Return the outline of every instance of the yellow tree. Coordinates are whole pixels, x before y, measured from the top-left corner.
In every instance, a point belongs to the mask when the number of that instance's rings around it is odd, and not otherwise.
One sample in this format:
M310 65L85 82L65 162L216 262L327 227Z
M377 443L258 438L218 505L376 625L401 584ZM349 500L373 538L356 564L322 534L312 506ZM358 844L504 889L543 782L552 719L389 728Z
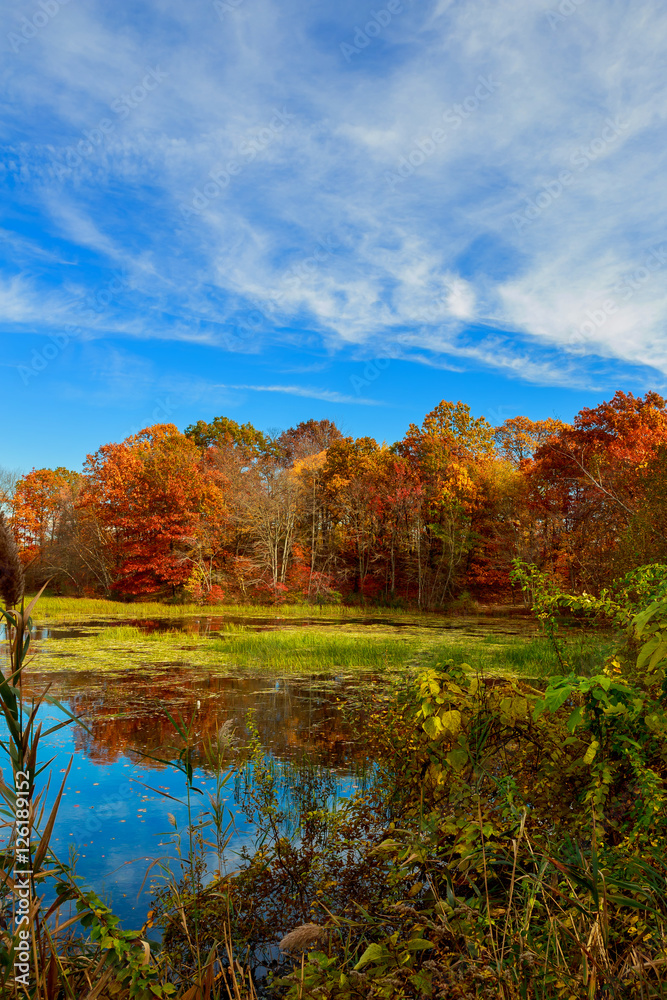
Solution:
M398 453L409 461L417 470L423 492L420 521L415 540L419 605L439 605L453 592L457 579L474 547L476 522L483 511L486 497L485 482L489 466L496 461L495 430L483 417L475 418L466 404L443 401L425 417L421 427L411 424L404 439L395 446Z

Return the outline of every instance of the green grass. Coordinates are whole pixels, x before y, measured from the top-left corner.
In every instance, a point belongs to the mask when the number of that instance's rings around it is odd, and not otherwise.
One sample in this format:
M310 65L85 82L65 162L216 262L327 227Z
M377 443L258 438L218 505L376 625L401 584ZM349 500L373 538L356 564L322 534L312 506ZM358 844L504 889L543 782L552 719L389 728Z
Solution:
M39 669L93 670L112 672L136 668L159 668L166 664L208 669L217 672L335 673L352 669L378 670L405 668L414 658L422 643L417 634L404 635L385 628L363 631L364 627L343 624L335 629L316 626L257 631L240 625L225 625L220 635L206 636L174 630L144 632L135 626L121 625L98 628L91 632L82 624L80 635L64 638L53 637L36 642Z
M221 604L217 605L175 604L156 602L144 602L128 603L105 599L41 596L35 615L41 620L51 619L72 620L91 617L106 618L178 618L186 616L231 616L300 618L304 617L339 618L373 617L392 618L414 614L414 612L401 609L359 605L351 606L328 604L322 605L307 603L271 605L251 604Z
M565 672L553 646L547 638L539 634L518 637L499 637L490 635L477 642L462 643L459 639L455 641L439 643L427 651L428 665L450 659L457 663L468 662L471 667L488 675L501 675L538 679L561 674ZM574 633L562 639L564 656L569 669L579 674L589 675L602 667L605 659L615 646L614 636L607 632L592 633Z
M39 642L39 668L115 671L177 664L221 672L333 673L343 670L405 670L448 660L467 663L486 674L541 678L564 672L552 647L529 620L519 619L513 623L520 633L513 636L487 630L485 619L476 618L446 630L432 627L444 618L414 612L401 614L401 629L391 626L397 612L391 609L301 605L270 607L255 605L202 607L197 605L127 604L103 600L47 597L41 599L34 615L37 624L70 623L81 634L68 638L52 638ZM592 634L579 629L564 629L562 634L571 668L579 673L589 673L601 666L613 640L608 634ZM128 619L161 619L165 624L187 617L236 617L236 622L222 622L210 637L175 627L148 632L124 622ZM316 619L312 625L290 625L295 618ZM115 623L101 628L86 621L96 618ZM270 618L277 627L263 630L259 620ZM377 619L364 624L349 619Z
M113 648L119 645L131 644L138 645L145 643L170 645L176 642L182 647L184 638L184 633L178 630L158 630L148 633L135 626L125 625L106 627L88 639L95 646L101 648Z
M227 661L269 670L307 670L316 672L350 668L381 669L405 667L415 655L419 645L416 639L406 637L332 633L323 633L310 629L289 630L232 634L227 638L212 639L209 645Z

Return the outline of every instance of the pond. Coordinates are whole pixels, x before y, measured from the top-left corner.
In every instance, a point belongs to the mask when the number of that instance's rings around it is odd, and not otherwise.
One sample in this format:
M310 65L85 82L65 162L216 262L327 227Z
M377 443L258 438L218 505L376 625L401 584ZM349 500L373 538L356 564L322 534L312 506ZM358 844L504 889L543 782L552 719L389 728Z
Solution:
M50 685L49 696L62 703L45 705L38 717L46 729L73 714L83 723L70 725L49 736L41 750L41 760L53 757L50 802L72 757L73 761L50 843L64 861L74 849L78 855L76 870L86 884L95 888L121 918L125 927L140 927L149 908L152 878L139 893L147 869L157 858L175 857L175 831L169 820L170 812L187 844L188 809L184 776L166 762L176 759L182 744L166 712L190 725L195 762L194 784L203 794L191 794L193 817L210 807L209 796L216 793L216 776L203 762L205 747L216 742L221 729L246 740L246 715L251 709L263 745L286 784L285 806L289 808L289 787L298 782L301 768L325 770L332 797L344 798L370 773L363 749L346 726L340 708L352 683L373 683L372 675L355 679L327 678L224 677L194 669L186 676L169 669L148 672L136 670L114 678L95 672L31 671L24 686L28 696ZM253 830L236 802L233 751L228 757L230 773L221 796L226 808L226 822L233 818L234 832L227 849L227 863L233 870L235 853L253 842ZM211 872L220 865L213 853L208 861Z
M365 747L346 723L341 707L354 691L376 686L440 650L476 648L486 654L535 640L535 628L526 618L505 616L447 620L434 616L307 618L214 614L144 619L92 618L72 624L57 620L34 629L36 657L25 670L24 693L30 699L49 687L50 704L43 706L39 717L46 728L72 714L82 720L49 736L39 750L42 762L53 756L50 801L72 756L73 762L50 843L63 861L76 852L76 872L110 904L127 928L137 928L145 918L159 869L155 866L144 883L147 870L159 858L174 858L178 834L187 837L188 809L184 777L171 765L182 745L167 714L187 721L195 751L195 785L203 794L191 795L194 816L210 806L209 796L216 791L216 774L202 765L206 746L217 741L221 728L246 740L246 717L252 709L261 742L283 780L284 804L289 811L291 791L303 770L316 768L327 777L329 803L349 796L355 787L373 778ZM236 853L253 842L254 831L237 802L232 750L228 777L221 796L234 829L222 863L233 870ZM222 864L213 851L207 860L211 873Z

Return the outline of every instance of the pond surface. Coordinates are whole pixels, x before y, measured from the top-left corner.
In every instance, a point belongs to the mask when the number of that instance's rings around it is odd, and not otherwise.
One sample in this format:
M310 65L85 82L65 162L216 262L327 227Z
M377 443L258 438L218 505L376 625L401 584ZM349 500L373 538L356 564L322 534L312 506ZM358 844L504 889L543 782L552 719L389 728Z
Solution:
M211 805L208 796L216 791L216 775L203 765L205 747L215 742L222 725L246 741L246 716L251 709L262 742L287 788L299 780L299 768L315 768L327 774L330 797L346 798L368 768L364 751L345 725L338 702L348 694L351 681L341 678L222 677L193 669L187 674L166 669L160 672L133 671L120 676L64 671L32 671L26 676L25 693L29 697L51 684L48 696L62 703L45 705L38 716L45 729L74 713L84 725L71 725L48 737L39 755L43 761L53 756L51 802L72 756L73 762L50 843L64 861L73 847L78 851L77 873L110 904L128 928L141 926L150 904L151 878L138 895L148 866L158 857L175 857L174 830L168 818L171 812L187 844L188 813L185 777L167 763L183 745L165 711L190 723L195 756L195 785L204 795L192 794L193 817ZM235 799L234 748L226 756L230 773L222 797L226 807L225 824L233 817L235 830L226 852L228 868L234 869L234 853L252 844L253 831ZM213 852L208 860L211 872L220 866ZM283 802L289 809L289 791L283 793ZM354 682L373 683L372 676Z
M39 750L42 762L53 756L50 801L70 760L74 759L50 843L64 861L72 849L78 852L77 873L103 896L130 929L141 925L149 908L152 877L140 891L147 869L157 858L175 857L174 836L186 832L188 817L184 777L170 765L182 745L166 712L189 723L196 761L195 784L204 794L192 796L194 815L209 806L208 796L216 791L216 776L203 765L205 746L215 742L223 725L246 741L246 714L252 709L261 742L284 780L284 803L289 810L289 786L299 782L300 768L316 768L327 775L329 800L346 797L373 772L365 750L347 726L340 706L357 688L384 684L389 673L444 640L489 644L535 635L535 626L522 615L447 620L437 616L281 618L277 616L216 615L211 613L178 618L89 618L74 625L56 620L34 630L36 656L24 673L24 693L29 699L49 688L49 698L57 701L43 707L40 717L45 729L72 714L82 721L49 736ZM288 652L312 640L313 661L325 666L327 672L308 670L308 656L302 657L300 674L257 670L257 651L279 640ZM227 809L225 822L234 817L234 832L226 853L226 866L235 868L235 852L252 845L254 832L235 799L233 753L229 751L230 774L222 794ZM208 860L211 872L221 866L213 853ZM383 658L384 669L361 669ZM176 818L177 834L170 824L169 813Z
M251 632L312 628L323 632L332 629L350 631L413 632L421 635L451 633L474 637L493 635L520 635L535 631L535 623L525 608L508 608L505 614L448 618L432 614L404 614L394 617L387 615L376 617L369 615L337 617L288 616L247 614L229 615L217 615L213 613L198 615L134 618L127 614L122 617L84 617L75 623L55 622L44 625L37 623L33 632L34 640L57 639L73 639L96 634L106 628L116 627L120 624L137 629L145 635L172 632L180 632L187 636L219 637L236 628ZM4 625L0 625L0 639L4 637Z

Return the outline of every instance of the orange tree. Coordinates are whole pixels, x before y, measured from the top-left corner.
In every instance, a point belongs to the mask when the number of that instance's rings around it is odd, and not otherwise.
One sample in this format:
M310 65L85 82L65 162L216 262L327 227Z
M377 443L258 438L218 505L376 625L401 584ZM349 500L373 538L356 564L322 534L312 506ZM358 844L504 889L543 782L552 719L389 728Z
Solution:
M67 497L75 487L79 475L64 468L60 467L56 469L35 469L20 478L16 486L13 499L13 528L19 544L23 550L38 553L47 545L56 539L60 517Z
M599 589L615 576L656 556L656 536L647 523L645 512L651 496L658 498L661 463L667 441L667 407L663 398L653 391L640 398L629 393L617 392L611 400L591 409L584 409L576 416L572 427L565 427L540 445L527 472L532 491L531 501L547 522L561 525L556 535L546 540L546 550L553 567L569 574L571 587Z
M483 558L484 536L489 528L488 518L503 475L511 475L497 455L494 429L483 417L475 418L466 404L443 401L425 417L422 427L412 424L403 440L393 447L408 463L421 483L422 499L419 524L414 539L414 559L419 605L439 605L460 588L474 558L478 558L479 580L484 578Z
M354 440L349 436L332 444L328 451L322 474L324 496L336 553L337 572L341 580L352 580L353 593L364 593L378 554L378 540L381 528L376 497L376 482L378 474L378 458L381 450L375 440L367 437Z
M107 444L88 457L85 468L85 484L79 503L91 510L105 532L112 564L115 589L122 594L139 595L169 590L173 593L192 578L193 570L205 571L207 561L214 557L218 532L225 519L224 499L214 468L204 460L197 446L169 423L148 428L118 444Z

